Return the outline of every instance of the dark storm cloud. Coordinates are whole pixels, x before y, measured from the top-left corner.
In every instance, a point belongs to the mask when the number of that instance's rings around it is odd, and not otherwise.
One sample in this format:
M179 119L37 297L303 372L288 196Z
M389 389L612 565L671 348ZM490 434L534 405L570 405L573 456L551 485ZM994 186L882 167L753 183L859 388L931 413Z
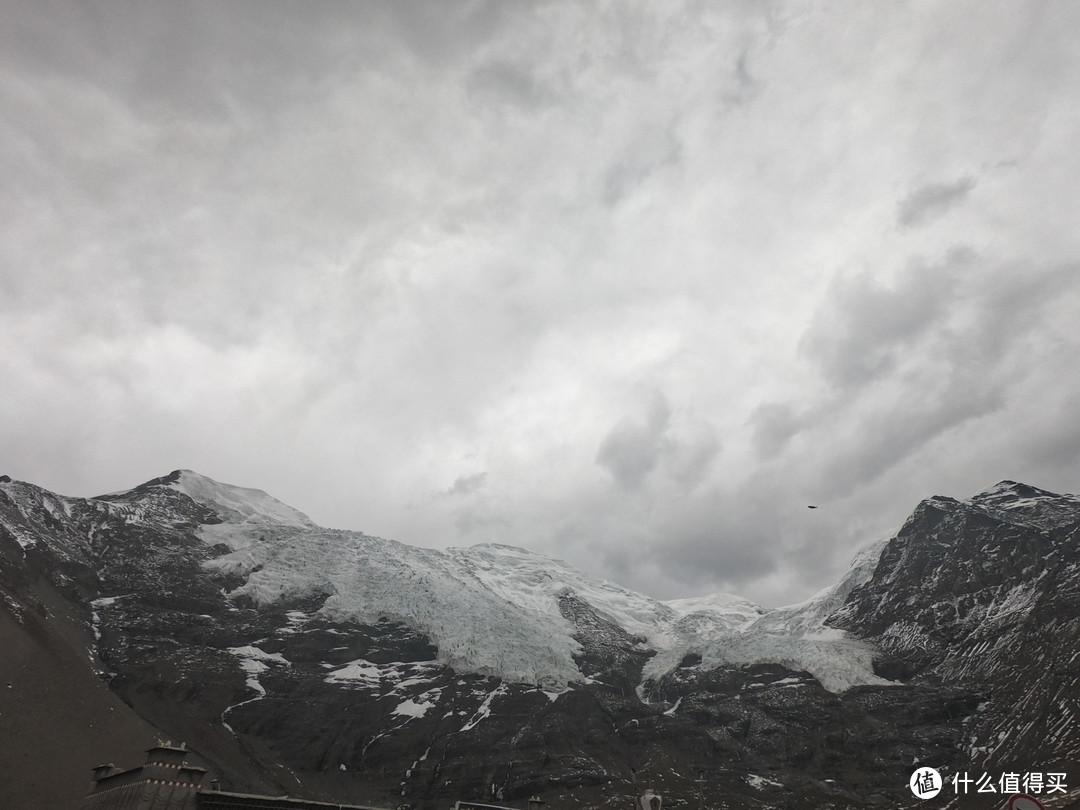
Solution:
M902 227L921 226L941 216L949 210L963 202L976 186L976 180L969 176L947 183L934 183L925 185L915 190L897 205L897 220Z

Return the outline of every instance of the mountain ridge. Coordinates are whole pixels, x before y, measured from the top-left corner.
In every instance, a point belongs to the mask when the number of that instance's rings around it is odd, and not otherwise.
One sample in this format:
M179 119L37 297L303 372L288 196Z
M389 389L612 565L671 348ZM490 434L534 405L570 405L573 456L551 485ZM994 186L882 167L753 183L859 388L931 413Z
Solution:
M782 621L738 623L723 619L712 606L680 615L665 603L631 591L535 552L503 544L482 544L461 549L424 549L345 530L328 531L291 515L291 508L259 491L222 484L196 473L181 470L133 489L124 496L159 486L179 491L229 519L200 529L199 536L208 542L224 542L236 551L205 564L249 579L232 594L247 596L259 604L330 590L323 612L339 617L371 622L384 614L430 636L453 668L559 688L585 679L572 660L580 650L573 642L574 629L558 612L556 592L568 587L629 634L645 637L659 653L647 667L646 677L660 679L688 654L697 653L714 663L780 663L813 672L832 691L883 681L872 673L867 650L851 640L825 633L805 616L799 628L787 627ZM785 615L749 604L764 617ZM402 599L423 588L422 600ZM493 594L498 601L463 597ZM345 596L360 592L377 596L358 599ZM715 602L717 594L702 597ZM355 557L367 558L363 567Z
M800 604L768 610L726 593L663 603L524 549L495 543L440 551L323 527L262 491L222 484L180 469L123 492L89 499L65 497L28 483L0 479L0 589L9 637L29 651L30 629L54 648L65 644L131 713L131 729L147 721L171 739L184 739L233 788L370 804L440 807L457 798L509 802L540 792L554 808L618 806L636 791L634 770L674 798L708 790L746 807L903 807L913 759L948 773L979 767L1065 768L1080 757L1070 713L1080 693L1074 660L1080 655L1080 500L1006 480L966 500L932 497L920 502L902 528L863 549L838 583ZM15 698L33 688L16 667L9 695L0 695L0 722L33 722ZM0 804L19 810L37 807L19 782L0 789ZM85 648L57 623L60 612L82 622ZM41 654L26 652L26 671L48 671ZM100 695L87 699L95 712L113 711ZM981 806L974 796L946 806Z

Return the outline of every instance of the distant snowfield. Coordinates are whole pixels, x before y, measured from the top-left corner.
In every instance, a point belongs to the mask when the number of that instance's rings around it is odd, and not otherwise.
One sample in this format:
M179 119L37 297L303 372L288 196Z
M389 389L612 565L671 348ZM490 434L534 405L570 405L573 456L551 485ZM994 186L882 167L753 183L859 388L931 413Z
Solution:
M575 629L559 612L559 597L570 594L592 606L599 615L645 641L642 647L655 650L642 675L655 680L675 669L688 653L701 654L703 667L773 663L810 673L827 689L838 693L857 685L890 684L872 673L873 647L823 624L825 617L840 605L850 590L869 579L887 538L862 551L840 583L799 605L770 610L728 593L662 602L576 570L565 563L518 548L491 544L442 551L415 547L358 533L319 528L301 513L260 491L225 485L186 470L177 482L166 485L215 510L224 522L202 527L201 536L207 543L225 543L234 551L205 564L214 569L244 575L247 581L230 595L246 595L260 604L318 593L330 595L319 613L328 618L373 623L383 618L402 622L428 635L438 648L440 660L461 672L471 672L557 689L585 679L573 659L581 648L573 637ZM418 706L402 708L404 713L421 711Z

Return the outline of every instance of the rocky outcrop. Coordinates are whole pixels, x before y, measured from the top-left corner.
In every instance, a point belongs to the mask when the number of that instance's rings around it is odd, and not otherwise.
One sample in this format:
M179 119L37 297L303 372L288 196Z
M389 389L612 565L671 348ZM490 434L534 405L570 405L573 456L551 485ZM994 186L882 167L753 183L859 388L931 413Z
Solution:
M877 665L882 674L921 687L963 683L984 696L965 725L962 747L974 771L1002 772L1035 762L1039 770L1066 772L1080 760L1077 707L1080 690L1080 500L1007 481L965 502L940 497L923 501L883 552L872 580L856 590L828 622L874 642L882 652Z

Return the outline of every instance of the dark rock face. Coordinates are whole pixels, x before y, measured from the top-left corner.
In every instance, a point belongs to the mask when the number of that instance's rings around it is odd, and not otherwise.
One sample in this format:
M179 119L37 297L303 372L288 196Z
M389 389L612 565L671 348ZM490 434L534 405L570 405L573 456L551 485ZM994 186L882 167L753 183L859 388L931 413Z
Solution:
M1067 771L1080 761L1080 736L1077 732L1077 701L1080 689L1080 498L1057 495L1013 482L1004 482L966 503L944 498L931 498L920 505L882 555L872 581L856 589L829 623L875 642L883 654L877 663L879 670L915 685L965 684L985 697L965 726L962 746L974 771L1034 770L1025 763L1038 763L1042 771Z
M228 597L246 578L203 565L231 550L199 538L200 527L221 524L222 513L173 488L175 472L125 493L94 499L64 498L22 482L0 481L0 604L18 632L41 633L61 604L85 629L88 669L165 738L185 741L222 780L222 788L378 805L444 808L459 798L515 805L538 793L552 808L623 807L640 788L655 787L670 805L793 808L888 808L915 804L906 784L916 762L945 772L1061 771L1080 784L1080 707L1080 500L1006 482L966 502L934 497L922 503L881 555L872 579L853 590L827 623L877 646L876 672L898 684L827 692L812 675L775 664L708 667L694 650L657 681L642 676L655 651L568 587L558 594L558 611L574 629L583 681L560 693L451 669L440 662L437 640L390 616L375 621L333 620L319 610L331 593L307 593L264 604ZM998 807L1002 798L983 795L955 806ZM10 807L40 807L40 796L20 797L15 786ZM48 806L70 805L73 795Z

